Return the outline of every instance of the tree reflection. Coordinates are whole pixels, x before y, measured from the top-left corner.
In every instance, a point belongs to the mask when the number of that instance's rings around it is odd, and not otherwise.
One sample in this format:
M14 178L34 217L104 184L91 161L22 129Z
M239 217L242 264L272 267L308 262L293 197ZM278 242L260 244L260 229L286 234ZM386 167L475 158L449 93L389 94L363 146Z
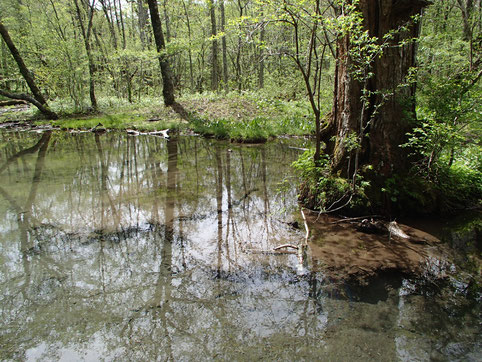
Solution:
M0 272L3 290L19 284L6 278L8 272L30 286L21 303L15 303L17 297L6 290L10 303L1 303L6 315L15 315L23 324L18 326L12 320L0 322L0 330L16 330L21 339L10 333L5 339L16 352L5 359L24 359L23 351L46 344L43 359L59 359L65 349L73 356L92 347L102 357L108 359L154 360L163 359L185 360L214 358L221 350L248 356L263 345L262 338L278 347L279 336L298 336L301 329L314 338L323 326L312 302L313 298L319 298L316 281L300 280L292 268L297 261L284 256L258 255L245 252L250 247L272 248L280 239L299 236L283 224L273 222L273 216L282 214L273 201L276 182L284 176L292 159L270 146L246 148L195 138L173 138L168 141L151 137L127 137L108 133L104 135L83 134L69 137L57 136L56 148L47 150L48 140L28 147L38 153L35 164L28 160L17 166L27 168L32 186L19 197L12 195L7 186L0 191L15 214L26 215L23 200L28 200L31 224L41 225L27 236L19 229L21 250L32 248L25 243L48 239L46 246L33 253L24 269L14 256L5 263L7 272ZM8 243L0 233L1 246ZM1 230L9 229L4 219Z
M28 195L23 207L18 204L16 200L7 193L4 188L0 186L0 192L4 198L8 201L17 214L17 220L19 227L21 238L21 249L23 254L33 247L32 243L34 242L33 238L29 238L29 233L31 230L31 223L33 208L37 194L38 186L41 180L46 155L51 136L51 132L45 132L37 143L33 146L18 152L9 158L0 169L0 174L4 171L16 160L28 154L34 153L38 151L35 167Z
M22 159L29 154L38 153L35 163L35 167L28 195L23 205L18 202L0 185L0 193L9 203L16 213L16 219L19 231L20 248L22 259L23 272L25 276L24 282L20 289L24 300L28 300L27 291L30 286L32 274L30 264L30 253L35 250L35 238L33 234L33 209L37 193L39 183L40 183L46 155L51 136L51 132L45 132L37 143L33 146L19 151L7 159L3 166L0 169L0 174L3 172L18 159Z
M215 178L216 192L217 226L217 268L216 272L218 277L220 276L222 264L222 249L223 217L223 173L220 147L216 145L215 149L216 171Z

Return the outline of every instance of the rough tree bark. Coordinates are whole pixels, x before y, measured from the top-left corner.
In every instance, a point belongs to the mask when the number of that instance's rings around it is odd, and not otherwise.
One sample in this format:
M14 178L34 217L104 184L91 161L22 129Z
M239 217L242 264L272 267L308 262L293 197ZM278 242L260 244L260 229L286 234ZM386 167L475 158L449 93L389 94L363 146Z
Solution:
M32 103L47 117L53 119L57 119L58 117L56 113L50 110L47 103L40 90L37 86L32 76L26 66L19 52L9 34L5 26L0 21L0 34L3 38L12 55L18 66L21 73L28 85L33 95L33 98L24 94L14 94L3 91L0 93L4 96L15 99L22 99Z
M157 2L156 0L147 0L150 12L151 21L157 50L159 54L159 60L163 82L163 98L166 106L171 106L175 103L173 79L170 65L166 53L165 54L166 47L163 34L162 29Z
M332 154L333 170L351 178L357 171L358 165L369 164L373 166L376 174L384 178L389 177L395 172L403 172L408 166L406 151L398 146L406 142L406 133L414 127L415 108L414 97L415 90L413 86L399 87L405 82L410 68L415 66L415 56L416 46L414 42L408 42L404 45L400 45L402 41L418 37L420 28L411 21L412 16L420 12L429 2L421 0L359 0L359 10L363 16L365 29L369 31L370 36L380 39L391 30L409 24L408 30L397 32L388 47L385 48L381 57L377 57L373 62L371 70L374 74L365 85L371 95L367 108L362 100L363 84L356 80L350 70L353 63L349 55L351 45L349 36L339 37L337 44L337 61L335 75L334 101L332 115L325 127L323 137L327 144L327 151ZM345 146L351 134L359 135L362 128L365 136L362 140L361 147L358 151L351 150ZM336 136L336 141L331 143L332 136ZM357 162L353 161L357 152Z

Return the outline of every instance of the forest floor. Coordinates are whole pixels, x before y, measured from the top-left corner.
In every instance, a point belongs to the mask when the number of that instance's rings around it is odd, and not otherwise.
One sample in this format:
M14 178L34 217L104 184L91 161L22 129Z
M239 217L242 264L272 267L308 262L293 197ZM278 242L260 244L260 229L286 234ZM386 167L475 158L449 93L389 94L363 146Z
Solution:
M130 129L141 131L155 131L167 128L182 131L189 131L219 138L228 138L242 140L256 139L265 140L272 136L288 134L293 135L307 135L313 133L314 125L309 106L305 101L276 99L248 93L244 94L233 93L227 94L206 93L202 95L190 95L179 98L178 102L188 114L187 120L182 118L176 111L163 105L162 100L158 98L144 98L135 103L130 103L125 100L110 97L99 99L99 111L81 113L73 111L74 107L64 102L51 102L51 108L60 115L60 119L55 121L44 121L34 106L19 105L0 108L0 123L21 121L43 126L47 124L60 129L77 130L89 130L100 124L105 128L121 130Z

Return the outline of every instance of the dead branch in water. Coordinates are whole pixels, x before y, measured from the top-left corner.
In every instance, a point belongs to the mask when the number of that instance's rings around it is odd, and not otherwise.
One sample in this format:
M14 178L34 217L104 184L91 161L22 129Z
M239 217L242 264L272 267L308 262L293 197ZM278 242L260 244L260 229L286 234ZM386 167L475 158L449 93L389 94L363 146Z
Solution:
M346 218L338 220L331 222L331 224L337 224L347 222L356 221L366 219L382 218L381 217L380 215L370 215L368 216L362 216L358 217Z
M309 229L305 215L303 211L303 209L300 209L303 219L306 232L305 239L305 243L307 246L310 231Z
M297 251L285 250L274 250L254 249L245 249L245 252L253 254L257 254L274 255L292 254L296 254L298 253Z
M310 231L307 222L305 215L301 208L301 213L303 218L306 232L304 242L299 246L291 244L285 244L275 247L271 250L253 249L247 249L246 251L251 253L262 254L272 254L276 255L283 254L297 254L301 261L304 259L304 253L307 247L308 243L308 239ZM298 251L282 250L284 251L279 250L285 248L292 248Z
M128 134L133 136L146 135L162 136L163 137L166 139L169 139L170 137L168 133L171 131L169 129L157 131L145 132L141 132L136 130L128 129L126 130Z
M284 248L290 248L297 249L300 247L292 244L284 244L279 246L278 246L272 249L274 250L278 250Z

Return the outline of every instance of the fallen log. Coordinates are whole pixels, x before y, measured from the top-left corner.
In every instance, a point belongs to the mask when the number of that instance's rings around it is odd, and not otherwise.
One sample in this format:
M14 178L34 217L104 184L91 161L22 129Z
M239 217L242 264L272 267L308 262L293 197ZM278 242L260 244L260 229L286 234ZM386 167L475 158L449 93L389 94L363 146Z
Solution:
M429 241L419 237L409 235L400 227L396 221L386 222L378 220L372 220L364 219L357 225L356 230L366 233L384 235L388 234L389 241L394 237L401 239L405 239L409 241L414 243L425 244L431 244Z
M107 131L106 129L102 123L98 123L97 125L90 130L90 132L97 133L103 133Z
M6 100L4 101L0 101L0 107L3 107L17 105L27 105L28 103L27 101L21 100Z
M128 129L126 130L129 135L135 136L144 135L148 135L161 136L166 139L170 139L169 133L170 131L170 129L161 130L159 131L143 132L131 129Z
M31 96L27 94L19 93L21 94L16 94L4 91L5 90L0 89L0 95L15 100L23 100L28 102L32 104L38 108L44 115L51 119L58 119L58 115L54 112L49 109L47 105L47 104L39 102L38 100Z

